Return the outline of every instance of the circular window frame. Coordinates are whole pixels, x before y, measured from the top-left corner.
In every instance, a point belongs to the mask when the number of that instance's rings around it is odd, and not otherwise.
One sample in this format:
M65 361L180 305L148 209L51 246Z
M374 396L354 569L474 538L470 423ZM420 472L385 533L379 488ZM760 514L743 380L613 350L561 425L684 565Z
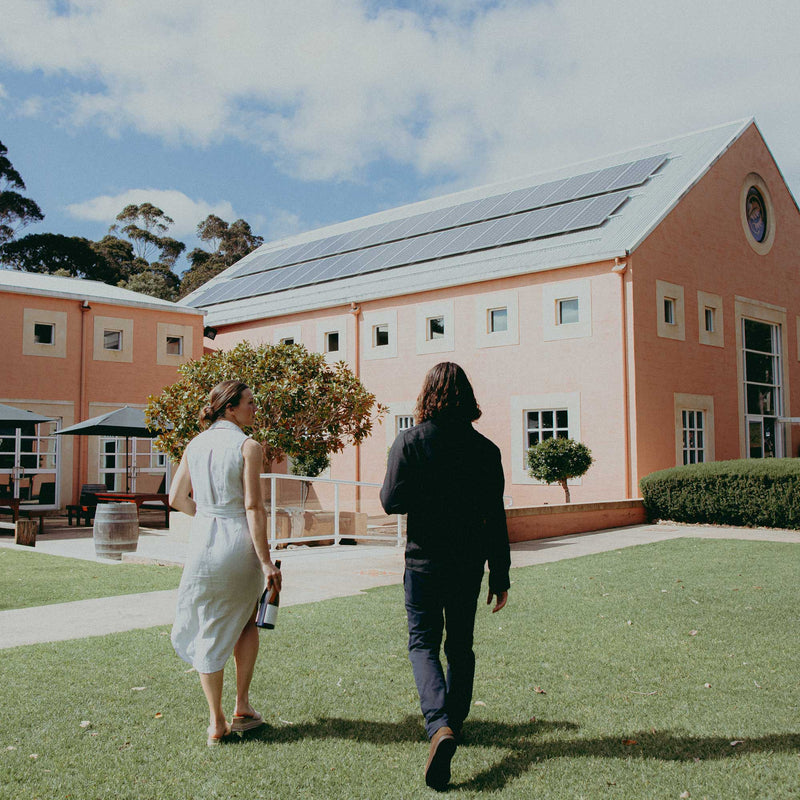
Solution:
M750 173L746 177L742 185L739 199L740 217L746 240L752 249L760 255L767 255L773 246L775 234L775 214L770 194L762 177L756 173ZM751 189L756 189L763 201L766 213L766 231L762 241L757 241L752 233L747 216L747 198Z

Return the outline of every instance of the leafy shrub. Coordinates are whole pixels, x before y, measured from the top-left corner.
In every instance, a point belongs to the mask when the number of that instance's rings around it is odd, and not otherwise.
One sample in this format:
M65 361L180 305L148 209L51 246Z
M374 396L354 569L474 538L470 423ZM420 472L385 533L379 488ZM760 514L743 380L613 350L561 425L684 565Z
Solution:
M531 477L549 484L559 483L564 490L566 502L570 502L570 494L567 482L568 479L580 477L587 471L593 462L590 449L584 444L568 438L553 437L544 440L529 448L527 456L528 470Z
M740 526L800 529L800 459L783 458L779 459L743 459L682 466L652 473L640 480L640 488L648 516L651 520L664 519L681 522L722 524Z

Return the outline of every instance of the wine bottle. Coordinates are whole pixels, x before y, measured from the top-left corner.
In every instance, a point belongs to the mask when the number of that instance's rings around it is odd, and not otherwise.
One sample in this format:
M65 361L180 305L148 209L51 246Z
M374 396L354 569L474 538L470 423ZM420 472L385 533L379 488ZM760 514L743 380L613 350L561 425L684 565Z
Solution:
M260 628L270 629L274 629L276 621L280 597L280 592L274 588L272 589L265 589L259 602L256 618L256 626ZM280 570L281 564L281 560L275 560L275 566Z

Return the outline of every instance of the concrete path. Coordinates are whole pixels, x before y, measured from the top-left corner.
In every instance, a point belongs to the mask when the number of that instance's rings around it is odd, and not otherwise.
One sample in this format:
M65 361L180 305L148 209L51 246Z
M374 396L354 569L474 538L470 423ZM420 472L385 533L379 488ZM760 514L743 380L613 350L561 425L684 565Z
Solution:
M36 643L67 640L173 623L176 589L59 604L0 612L0 649ZM403 550L392 546L358 545L351 546L286 549L274 555L281 557L284 583L281 605L293 605L357 594L372 587L402 583ZM775 530L657 524L637 526L528 542L512 545L512 567L528 566L680 537L759 540L800 544L800 532ZM15 545L7 539L0 539L0 546L31 552L74 557L112 564L120 563L95 557L91 535L47 535L40 538L34 549ZM137 553L127 559L141 562L182 564L187 543L170 536L167 531L143 530Z

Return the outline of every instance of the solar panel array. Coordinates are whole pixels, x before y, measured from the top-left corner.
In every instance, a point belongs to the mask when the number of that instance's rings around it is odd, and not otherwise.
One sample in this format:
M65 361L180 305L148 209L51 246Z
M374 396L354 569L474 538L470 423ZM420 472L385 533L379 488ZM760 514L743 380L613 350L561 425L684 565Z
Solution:
M209 287L190 302L194 306L206 306L462 254L598 227L626 201L631 189L644 183L666 161L667 155L660 155L401 219L264 253L255 253L240 266L227 270L226 279Z

